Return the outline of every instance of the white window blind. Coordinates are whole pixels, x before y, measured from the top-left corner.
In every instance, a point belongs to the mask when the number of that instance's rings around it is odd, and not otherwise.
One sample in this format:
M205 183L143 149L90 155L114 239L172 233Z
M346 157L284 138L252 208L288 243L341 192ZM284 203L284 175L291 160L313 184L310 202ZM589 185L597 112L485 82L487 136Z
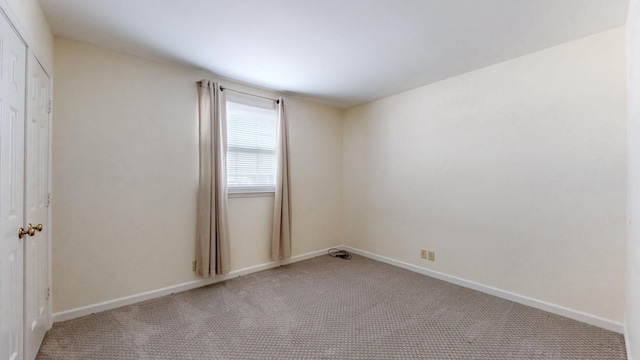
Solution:
M258 101L240 96L228 94L226 103L227 123L227 181L229 193L250 192L273 192L275 188L276 155L277 117L274 101Z

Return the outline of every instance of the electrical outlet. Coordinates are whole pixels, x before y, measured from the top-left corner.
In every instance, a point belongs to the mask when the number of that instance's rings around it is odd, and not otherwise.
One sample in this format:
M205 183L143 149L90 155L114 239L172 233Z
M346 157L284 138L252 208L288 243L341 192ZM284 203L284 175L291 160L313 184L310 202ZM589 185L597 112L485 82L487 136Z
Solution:
M430 261L435 261L435 251L431 251L431 250L427 252L427 259Z
M196 269L196 260L193 260L192 263L192 271L194 271L195 273Z
M427 259L427 250L423 249L421 249L421 258L423 259Z

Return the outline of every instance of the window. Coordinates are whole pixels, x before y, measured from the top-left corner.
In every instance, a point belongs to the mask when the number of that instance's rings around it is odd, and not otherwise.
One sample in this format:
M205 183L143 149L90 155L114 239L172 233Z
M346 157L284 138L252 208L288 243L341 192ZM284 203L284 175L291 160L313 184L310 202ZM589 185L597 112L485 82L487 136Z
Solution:
M229 193L274 192L275 188L276 160L277 112L274 101L248 97L229 92L226 94L227 134L227 183Z

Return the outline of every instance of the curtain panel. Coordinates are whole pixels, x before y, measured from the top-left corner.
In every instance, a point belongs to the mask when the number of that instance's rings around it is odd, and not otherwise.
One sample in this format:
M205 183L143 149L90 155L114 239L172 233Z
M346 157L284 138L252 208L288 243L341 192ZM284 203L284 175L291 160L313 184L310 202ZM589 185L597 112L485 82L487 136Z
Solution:
M291 187L289 164L289 142L287 112L287 102L285 98L280 97L278 103L278 121L277 126L278 132L276 150L276 179L274 209L273 229L272 240L272 260L279 260L291 258Z
M196 82L198 93L199 139L199 180L196 237L196 273L201 276L208 277L218 274L225 274L230 271L229 238L229 229L227 215L227 192L226 157L227 146L224 96L217 83L207 80Z

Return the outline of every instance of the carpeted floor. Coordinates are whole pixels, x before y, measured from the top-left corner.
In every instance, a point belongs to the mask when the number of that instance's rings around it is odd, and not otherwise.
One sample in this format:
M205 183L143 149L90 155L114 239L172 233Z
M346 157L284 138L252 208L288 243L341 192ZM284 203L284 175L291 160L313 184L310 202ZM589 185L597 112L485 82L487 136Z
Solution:
M65 322L56 323L45 339L37 359L91 360L112 359L452 359L626 359L623 336L615 333L358 256L349 261L322 255L316 258L197 289Z

